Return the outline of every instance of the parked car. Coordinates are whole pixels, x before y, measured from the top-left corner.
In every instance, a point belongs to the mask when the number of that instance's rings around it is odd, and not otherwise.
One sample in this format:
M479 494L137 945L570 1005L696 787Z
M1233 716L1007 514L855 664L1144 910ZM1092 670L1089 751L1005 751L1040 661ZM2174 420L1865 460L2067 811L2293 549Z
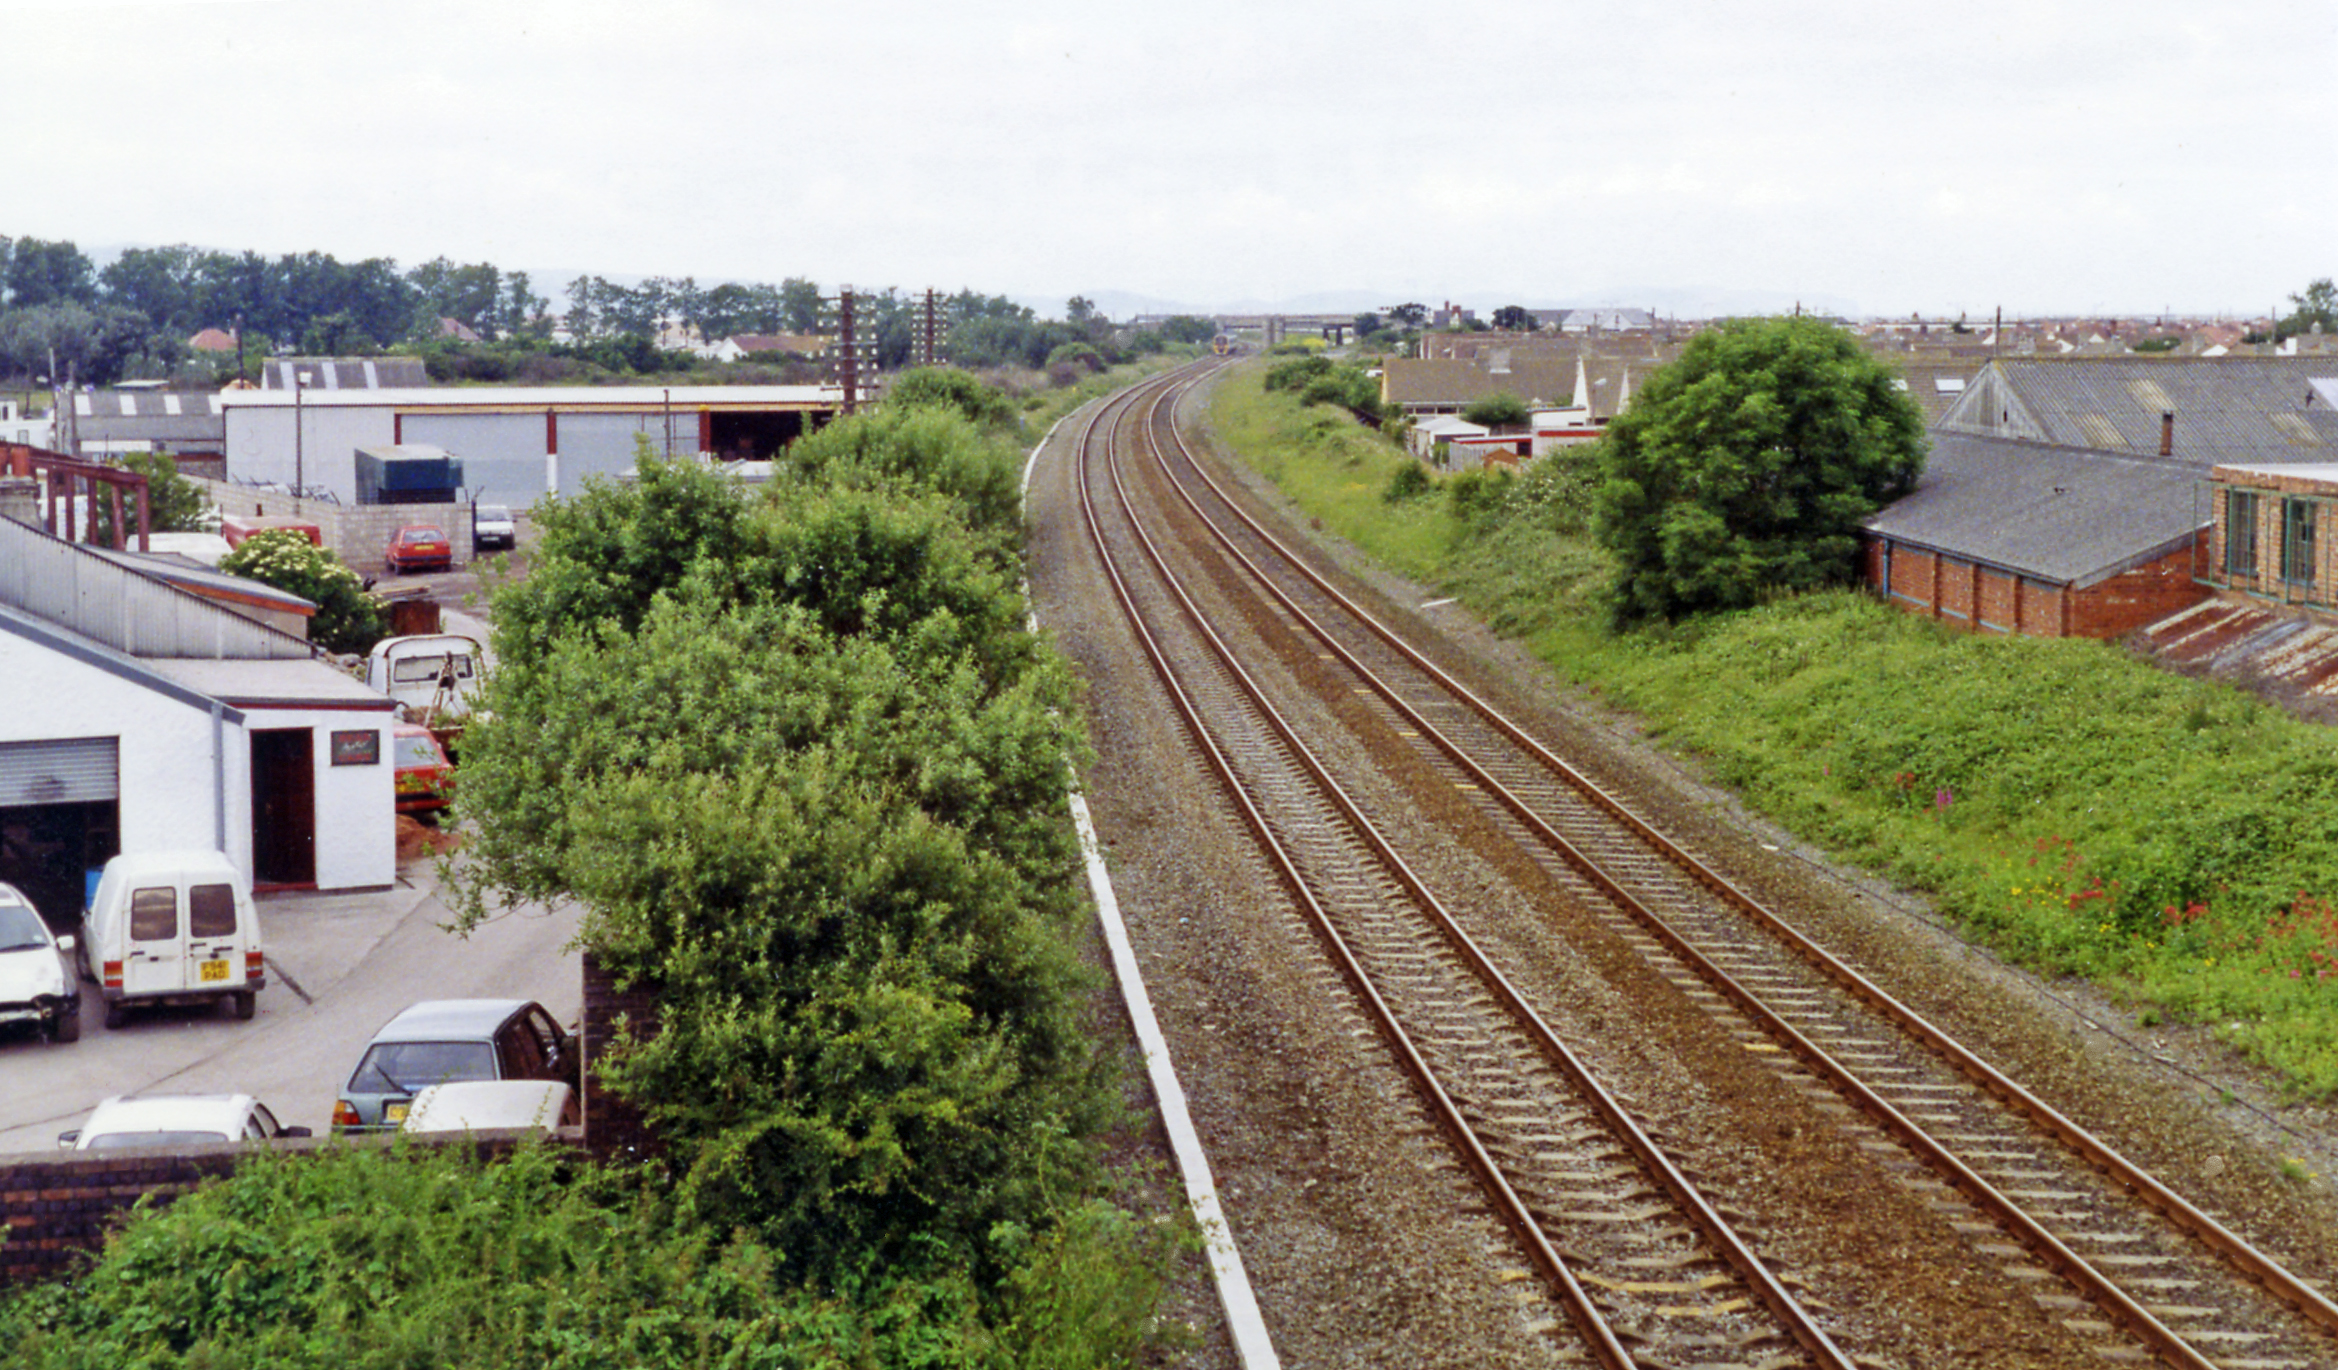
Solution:
M428 728L415 724L397 724L394 731L396 812L415 816L434 815L448 805L454 782L454 768L437 738Z
M500 1130L546 1130L577 1125L580 1119L576 1092L566 1082L541 1080L458 1081L428 1086L416 1095L399 1128L408 1133L439 1133Z
M99 985L108 1030L125 1026L130 1008L143 1004L189 1004L218 999L241 1021L254 1017L257 993L266 986L263 936L248 884L224 852L191 849L118 855L107 862L81 924L77 950L83 975Z
M308 1127L283 1127L265 1105L245 1093L214 1095L160 1095L141 1097L113 1096L101 1102L81 1128L59 1133L59 1148L79 1151L135 1147L179 1147L312 1136Z
M53 1042L73 1042L80 1036L80 982L65 962L76 946L73 936L55 937L30 900L12 886L0 882L0 1024L29 1024Z
M416 1094L432 1085L464 1081L524 1079L578 1082L575 1042L538 1002L518 999L422 1000L399 1012L375 1034L333 1107L332 1128L335 1133L383 1130L399 1126L409 1114Z
M443 528L431 525L407 525L397 529L385 553L388 571L393 574L408 574L420 571L442 571L450 569L452 564L452 546Z
M516 524L511 510L506 505L473 505L473 545L475 551L496 550L510 550L516 546Z

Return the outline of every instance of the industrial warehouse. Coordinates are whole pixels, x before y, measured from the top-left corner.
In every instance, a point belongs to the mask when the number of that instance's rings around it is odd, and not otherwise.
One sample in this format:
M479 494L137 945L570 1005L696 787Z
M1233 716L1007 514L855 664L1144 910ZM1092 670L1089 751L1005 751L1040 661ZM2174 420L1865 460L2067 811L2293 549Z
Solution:
M631 470L642 438L656 454L733 461L768 460L792 441L829 421L841 408L842 392L835 386L766 386L343 389L297 386L290 390L233 390L218 397L224 415L227 477L240 484L274 484L348 504L359 502L357 449L408 446L437 447L462 461L465 497L524 505L545 494L576 495L589 477L612 477Z

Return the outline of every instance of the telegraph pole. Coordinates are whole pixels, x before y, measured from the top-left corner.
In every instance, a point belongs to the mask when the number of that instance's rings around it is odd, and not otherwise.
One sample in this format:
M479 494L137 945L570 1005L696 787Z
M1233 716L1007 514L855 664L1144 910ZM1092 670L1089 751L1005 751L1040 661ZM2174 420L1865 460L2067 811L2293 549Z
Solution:
M841 414L851 415L857 411L861 377L859 346L856 335L855 294L850 284L841 287L836 303L837 337L834 354L836 375L841 391Z
M942 347L946 338L947 324L941 316L939 291L929 287L922 295L917 337L919 364L928 367L940 365Z

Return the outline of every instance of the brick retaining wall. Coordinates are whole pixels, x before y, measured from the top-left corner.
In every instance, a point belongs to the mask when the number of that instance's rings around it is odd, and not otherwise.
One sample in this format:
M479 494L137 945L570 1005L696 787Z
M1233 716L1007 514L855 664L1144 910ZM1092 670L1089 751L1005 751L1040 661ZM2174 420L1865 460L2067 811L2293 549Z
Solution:
M98 1251L120 1215L150 1193L162 1204L194 1189L204 1180L228 1174L247 1153L243 1146L220 1143L168 1151L129 1149L25 1155L0 1162L0 1270L0 1285L28 1283L63 1275L74 1269L81 1253ZM299 1155L334 1146L388 1147L395 1139L390 1133L351 1138L298 1138L272 1143L273 1150ZM491 1131L432 1139L443 1145L473 1145L489 1156L508 1150L528 1134L516 1131ZM580 1140L565 1132L562 1140Z

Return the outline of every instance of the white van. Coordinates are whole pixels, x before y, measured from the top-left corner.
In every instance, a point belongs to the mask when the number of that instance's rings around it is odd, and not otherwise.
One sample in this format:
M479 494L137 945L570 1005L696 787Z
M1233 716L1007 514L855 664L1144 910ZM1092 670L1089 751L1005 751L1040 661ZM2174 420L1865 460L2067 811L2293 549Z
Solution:
M481 682L483 653L480 641L467 635L443 633L382 638L368 655L366 684L405 705L408 717L423 723L439 717L467 714Z
M142 1004L184 1004L221 999L239 1020L251 1019L266 978L262 934L248 885L223 852L190 850L117 855L106 864L90 906L84 913L78 948L83 975L98 984L105 1004L105 1026L121 1028L131 1007Z

